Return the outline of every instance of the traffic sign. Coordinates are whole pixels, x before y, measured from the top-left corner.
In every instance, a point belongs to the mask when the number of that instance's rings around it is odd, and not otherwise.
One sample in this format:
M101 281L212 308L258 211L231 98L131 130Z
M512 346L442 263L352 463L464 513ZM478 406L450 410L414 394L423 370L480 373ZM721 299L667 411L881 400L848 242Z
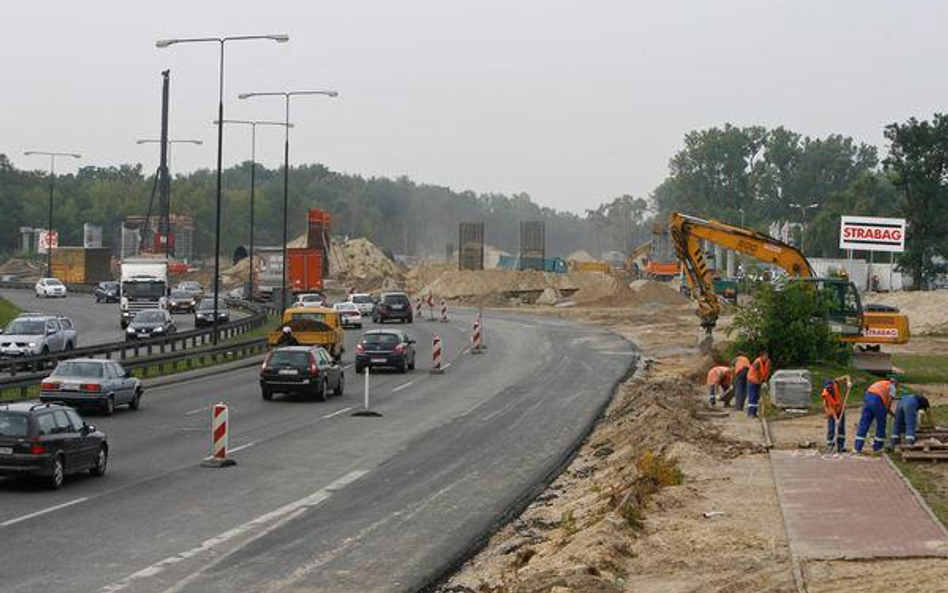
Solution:
M840 230L840 248L846 250L881 251L899 253L904 251L906 224L905 219L856 216L842 216Z
M50 239L52 244L52 249L58 249L58 232L54 231L53 232L41 231L38 238L38 253L48 253L49 251Z

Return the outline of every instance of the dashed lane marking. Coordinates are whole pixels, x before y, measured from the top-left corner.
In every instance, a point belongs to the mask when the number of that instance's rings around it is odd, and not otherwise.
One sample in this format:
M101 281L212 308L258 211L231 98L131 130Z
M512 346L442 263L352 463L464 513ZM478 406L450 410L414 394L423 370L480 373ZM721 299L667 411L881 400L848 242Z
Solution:
M320 418L326 419L341 415L351 410L353 408L350 406L325 415Z
M254 446L255 443L251 442L233 448L228 451L228 453L235 453L237 452L248 448Z
M396 387L391 390L391 393L396 393L414 384L416 380L412 380Z
M89 497L83 497L31 513L14 518L0 523L0 527L6 527L53 512L87 501Z

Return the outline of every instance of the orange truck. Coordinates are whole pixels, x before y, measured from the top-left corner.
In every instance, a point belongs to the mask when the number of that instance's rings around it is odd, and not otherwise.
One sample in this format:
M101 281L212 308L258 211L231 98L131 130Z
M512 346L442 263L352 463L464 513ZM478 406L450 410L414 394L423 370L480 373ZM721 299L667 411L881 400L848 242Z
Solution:
M323 291L323 250L316 248L287 248L287 281L289 289L294 293L319 292Z

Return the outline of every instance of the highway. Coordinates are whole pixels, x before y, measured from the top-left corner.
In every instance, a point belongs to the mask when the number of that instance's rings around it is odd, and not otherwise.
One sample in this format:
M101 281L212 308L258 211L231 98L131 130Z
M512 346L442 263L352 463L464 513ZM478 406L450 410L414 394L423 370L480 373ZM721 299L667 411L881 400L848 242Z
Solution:
M464 312L447 323L421 321L404 327L419 340L418 370L406 374L380 373L371 375L372 407L384 415L380 418L352 417L362 402L362 377L347 369L347 394L324 403L298 398L260 399L255 367L148 390L140 412L119 410L113 418L87 417L109 435L113 452L108 473L102 478L75 476L60 491L49 491L27 480L0 480L0 539L4 556L0 576L4 593L66 589L79 592L238 591L413 591L441 575L508 512L534 494L533 488L558 469L612 394L613 387L630 369L637 357L630 344L608 332L560 320L499 313L485 315L486 352L477 356L468 352L471 312ZM230 445L238 466L222 469L201 468L198 462L209 453L210 405L223 399L232 407ZM429 375L431 336L442 335L447 369L444 375ZM350 366L355 331L349 332L346 365Z

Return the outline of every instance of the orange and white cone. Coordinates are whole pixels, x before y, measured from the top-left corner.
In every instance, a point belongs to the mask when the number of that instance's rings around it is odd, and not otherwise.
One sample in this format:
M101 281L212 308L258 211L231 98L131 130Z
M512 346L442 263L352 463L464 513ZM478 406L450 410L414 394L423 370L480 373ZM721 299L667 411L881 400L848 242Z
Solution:
M433 338L432 349L432 366L430 372L432 374L443 374L444 370L441 361L443 352L442 349L441 339L439 335L435 335Z
M229 410L227 405L221 402L214 405L212 411L212 456L204 460L201 464L206 467L224 467L236 465L236 461L227 457L229 426Z

